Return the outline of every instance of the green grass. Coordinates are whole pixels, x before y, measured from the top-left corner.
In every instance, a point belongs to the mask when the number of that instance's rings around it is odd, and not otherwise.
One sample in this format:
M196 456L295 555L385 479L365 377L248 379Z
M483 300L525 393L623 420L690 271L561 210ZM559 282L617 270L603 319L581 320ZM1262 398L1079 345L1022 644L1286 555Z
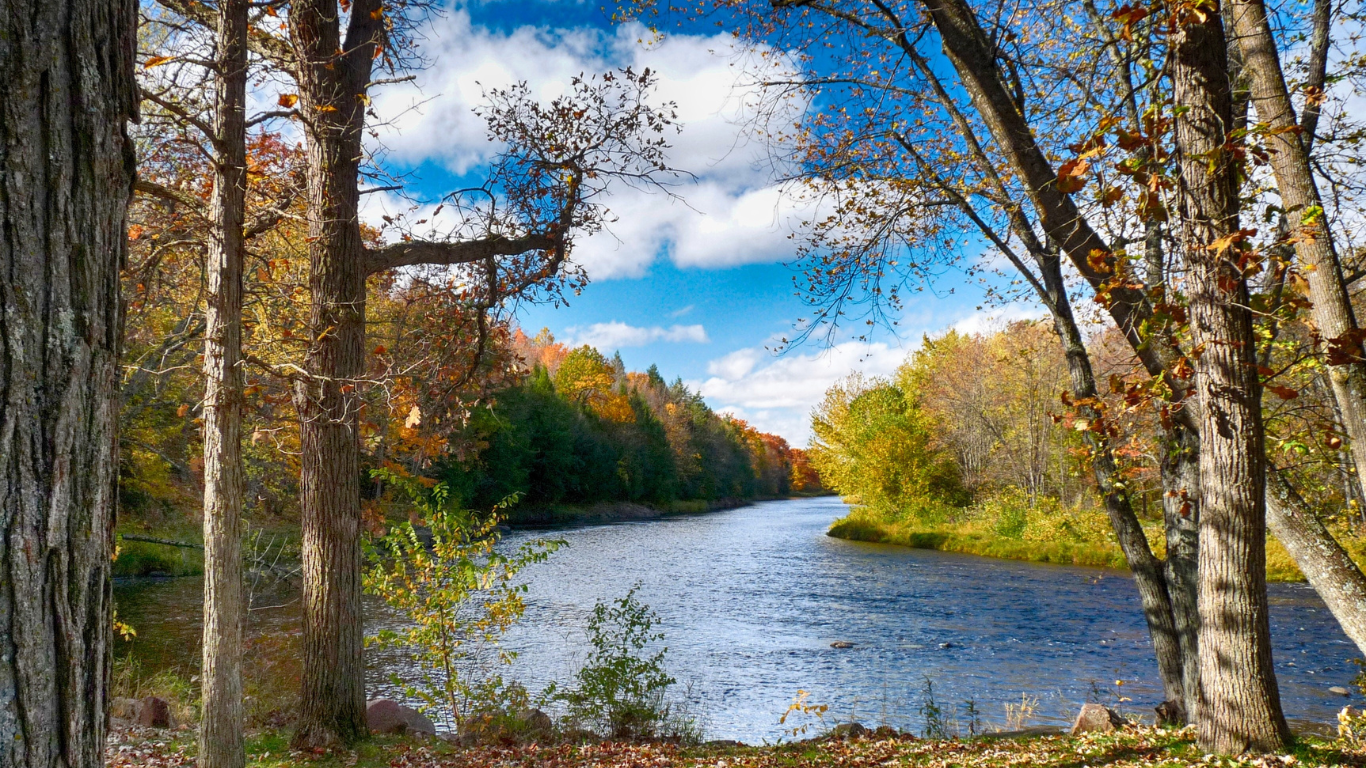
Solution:
M125 541L121 540L119 544L119 553L113 564L113 576L124 577L155 575L180 576L196 575L203 572L203 556L201 551L139 541Z
M1102 510L1086 508L1062 508L1055 503L1043 503L1026 513L1021 510L1022 500L1008 495L991 500L958 515L957 519L940 522L924 522L907 517L889 516L859 506L832 524L828 535L847 540L887 544L1020 561L1124 569L1128 566ZM1267 548L1267 576L1269 581L1284 582L1304 581L1304 576L1278 541L1269 537ZM1359 564L1366 563L1366 540L1359 536L1339 535L1339 540ZM1144 523L1149 541L1158 557L1165 556L1165 543L1160 522Z

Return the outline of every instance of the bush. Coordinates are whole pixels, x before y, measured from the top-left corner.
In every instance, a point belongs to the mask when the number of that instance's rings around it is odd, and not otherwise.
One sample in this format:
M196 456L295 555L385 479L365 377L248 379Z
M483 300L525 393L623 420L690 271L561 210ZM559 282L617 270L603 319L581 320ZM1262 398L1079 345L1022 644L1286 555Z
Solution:
M643 653L649 644L663 640L664 634L653 630L660 619L649 607L636 599L637 584L626 595L607 604L597 602L588 623L589 640L593 648L585 665L576 675L577 688L555 696L568 706L570 720L615 739L630 740L670 739L684 741L697 741L696 725L665 700L665 692L677 681L664 670L665 647L648 656Z
M367 542L368 566L364 581L366 591L380 597L409 622L403 630L384 630L366 640L368 644L408 649L423 674L417 682L391 678L408 697L422 701L431 713L459 728L471 714L499 708L501 694L511 688L496 671L513 660L513 654L501 648L498 640L523 616L525 585L514 582L518 572L527 565L545 560L563 542L534 540L506 553L497 549L497 515L480 517L456 507L445 484L429 488L414 479L385 472L385 479L408 493L429 532L419 532L412 522L397 525Z

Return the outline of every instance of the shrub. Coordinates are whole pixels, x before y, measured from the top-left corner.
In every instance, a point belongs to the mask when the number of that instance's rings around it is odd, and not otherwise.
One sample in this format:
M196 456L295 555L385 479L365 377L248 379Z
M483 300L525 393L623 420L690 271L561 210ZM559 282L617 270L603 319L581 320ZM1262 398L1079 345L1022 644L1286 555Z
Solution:
M499 639L523 616L525 585L513 581L520 570L530 564L543 561L564 542L536 540L508 552L498 551L497 514L480 517L454 507L448 488L442 483L430 488L413 479L385 471L385 479L408 493L430 534L420 533L412 522L397 525L367 542L368 567L364 581L366 591L382 598L410 623L405 629L382 631L367 640L370 645L407 648L422 671L418 682L390 678L409 697L425 703L427 709L457 728L473 712L485 712L498 706L498 693L510 689L496 670L512 661L515 655L499 646Z
M646 646L664 639L663 633L654 630L660 619L649 607L636 599L637 585L609 604L596 603L587 628L592 650L584 666L577 674L575 689L555 696L567 705L570 719L615 739L640 740L663 738L691 741L697 738L696 726L665 700L665 692L677 681L666 673L663 662L668 648L662 647L651 655L645 655Z

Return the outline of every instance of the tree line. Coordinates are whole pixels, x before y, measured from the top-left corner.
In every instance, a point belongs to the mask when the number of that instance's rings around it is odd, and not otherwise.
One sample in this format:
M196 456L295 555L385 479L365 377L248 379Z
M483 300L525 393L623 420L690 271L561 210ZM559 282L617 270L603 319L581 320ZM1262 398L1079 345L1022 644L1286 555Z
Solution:
M1070 517L1088 522L1073 536L1080 545L1106 544L1081 536L1097 532L1088 521L1104 519L1083 434L1092 425L1068 406L1066 361L1046 321L1014 321L988 333L953 332L927 338L890 377L850 376L831 387L813 413L810 459L826 483L860 509L848 522L856 527L867 522L897 539L896 531L972 530L1012 539ZM1366 523L1359 478L1351 471L1324 372L1304 354L1311 343L1300 327L1283 337L1284 363L1292 363L1263 405L1272 452L1294 463L1295 480L1306 506L1350 552L1361 552ZM1150 405L1134 395L1134 363L1119 335L1105 331L1088 340L1088 349L1106 386L1098 401L1112 420L1116 462L1134 502L1136 516L1148 534L1161 531L1164 495L1160 422L1146 413ZM1115 538L1107 523L1100 532L1106 540ZM1041 556L1055 550L1040 546Z
M479 409L470 419L467 437L485 446L475 461L450 461L432 470L469 508L488 509L513 496L528 506L623 501L661 505L678 500L736 500L816 492L821 489L801 450L791 448L783 438L758 431L741 420L716 414L680 380L667 384L653 365L644 373L628 372L619 356L609 359L588 345L568 351L544 331L532 340L518 332L515 339L526 358L537 361L521 382L497 394L492 403Z

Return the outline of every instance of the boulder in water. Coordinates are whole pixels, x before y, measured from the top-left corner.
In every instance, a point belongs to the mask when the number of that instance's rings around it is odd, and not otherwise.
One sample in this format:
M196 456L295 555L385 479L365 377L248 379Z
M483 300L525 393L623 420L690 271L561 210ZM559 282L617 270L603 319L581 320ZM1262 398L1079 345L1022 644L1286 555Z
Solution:
M854 643L846 641L835 641L830 644L830 648L841 649L847 649L852 648L856 645Z

